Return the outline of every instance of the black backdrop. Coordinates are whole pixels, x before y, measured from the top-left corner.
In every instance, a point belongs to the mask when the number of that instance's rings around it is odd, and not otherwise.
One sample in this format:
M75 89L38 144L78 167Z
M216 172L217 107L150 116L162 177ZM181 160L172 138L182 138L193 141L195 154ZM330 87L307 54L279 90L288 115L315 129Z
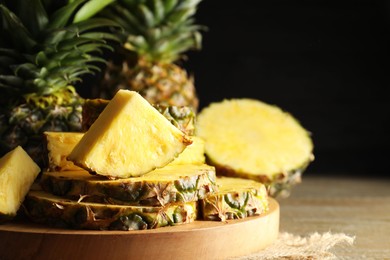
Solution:
M389 176L390 117L389 88L389 62L390 4L385 1L356 0L352 1L329 1L309 0L305 1L283 0L258 1L254 0L202 0L196 15L197 23L208 26L208 31L203 34L203 49L199 52L189 52L187 61L182 64L194 77L202 108L212 102L235 97L247 97L259 99L268 103L277 105L293 114L313 135L316 160L309 166L308 173L327 173L376 176L380 174Z

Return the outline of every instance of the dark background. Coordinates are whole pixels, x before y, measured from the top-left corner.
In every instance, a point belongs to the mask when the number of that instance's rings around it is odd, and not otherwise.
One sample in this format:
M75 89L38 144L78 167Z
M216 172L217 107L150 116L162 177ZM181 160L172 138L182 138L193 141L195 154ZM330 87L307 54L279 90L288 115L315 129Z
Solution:
M390 118L389 87L390 5L387 1L328 1L310 0L306 1L278 0L261 1L251 0L203 0L199 6L196 16L197 23L208 26L208 31L203 33L203 49L199 52L190 52L183 65L194 77L202 108L212 102L228 98L246 97L255 98L278 106L294 115L312 135L315 146L316 159L308 168L307 173L345 174L374 176L383 175L389 176Z

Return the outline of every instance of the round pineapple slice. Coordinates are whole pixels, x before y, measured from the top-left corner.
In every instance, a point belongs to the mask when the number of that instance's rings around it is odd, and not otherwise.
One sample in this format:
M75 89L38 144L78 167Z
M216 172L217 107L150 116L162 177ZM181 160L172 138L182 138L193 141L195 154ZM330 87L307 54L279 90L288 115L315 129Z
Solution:
M225 221L229 219L240 219L252 216L265 214L269 209L269 203L267 191L264 184L258 182L253 180L239 178L219 177L215 180L218 186L218 191L207 195L200 203L200 207L202 214L202 218L206 220L221 221Z
M247 178L259 181L266 184L271 196L288 196L292 185L300 182L302 173L313 158L313 145L310 135L292 115L275 106L253 99L231 99L212 103L198 114L196 129L196 135L204 139L205 143L205 151L208 163L215 166L218 175Z

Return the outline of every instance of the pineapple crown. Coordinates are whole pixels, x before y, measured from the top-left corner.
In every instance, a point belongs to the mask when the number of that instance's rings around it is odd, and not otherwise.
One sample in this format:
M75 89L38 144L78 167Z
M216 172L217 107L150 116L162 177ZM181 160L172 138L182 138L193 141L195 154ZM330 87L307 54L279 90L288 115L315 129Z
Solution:
M199 50L201 46L202 37L200 31L206 28L195 24L194 14L201 0L118 0L103 10L102 15L120 24L122 29L118 34L121 38L125 48L135 53L145 61L150 62L159 62L170 63L182 58L182 54L190 49Z
M104 6L112 2L112 0L77 0L66 2L62 1L28 0L0 0L0 87L6 94L2 99L17 98L22 96L31 95L41 96L54 93L59 90L66 88L73 88L72 85L81 80L81 76L88 73L93 73L99 70L97 63L105 61L98 55L106 48L110 48L106 41L111 40L118 41L117 37L108 31L107 28L117 26L115 22L102 18L90 18L97 12L104 8Z

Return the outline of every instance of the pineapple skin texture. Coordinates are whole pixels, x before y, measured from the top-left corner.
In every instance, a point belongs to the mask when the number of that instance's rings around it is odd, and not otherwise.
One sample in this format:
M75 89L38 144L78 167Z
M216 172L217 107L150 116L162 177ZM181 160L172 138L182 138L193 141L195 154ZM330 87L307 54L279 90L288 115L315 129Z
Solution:
M92 172L112 178L126 178L134 176L140 176L157 168L165 166L180 154L191 142L188 136L174 126L142 97L137 92L120 89L104 110L72 151L68 158L77 165Z
M203 220L221 221L225 221L229 219L240 219L256 215L260 215L268 211L269 209L268 193L264 184L248 179L225 177L217 177L216 181L219 190L215 193L210 194L200 201L200 211Z
M153 229L166 226L170 226L193 222L196 218L197 214L196 202L180 203L173 203L163 207L137 206L111 205L96 203L89 203L73 201L59 197L40 191L29 191L24 202L24 207L31 220L35 222L63 228L102 230L121 230L125 231L132 230L136 230Z
M51 172L44 172L40 179L40 185L44 191L55 195L72 199L80 199L87 202L97 202L101 203L123 205L162 206L171 203L197 201L204 198L209 194L217 191L216 178L214 167L207 165L190 165L177 165L167 166L153 171L140 177L134 177L125 179L109 180L103 177L92 175L85 171Z
M21 146L18 146L6 154L0 159L0 221L5 221L13 218L17 213L26 195L40 172L40 168L32 159Z
M71 153L75 146L81 139L83 137L83 133L69 132L43 132L46 138L48 155L48 171L67 171L82 170L82 168L78 167L71 161L67 160L67 156Z

